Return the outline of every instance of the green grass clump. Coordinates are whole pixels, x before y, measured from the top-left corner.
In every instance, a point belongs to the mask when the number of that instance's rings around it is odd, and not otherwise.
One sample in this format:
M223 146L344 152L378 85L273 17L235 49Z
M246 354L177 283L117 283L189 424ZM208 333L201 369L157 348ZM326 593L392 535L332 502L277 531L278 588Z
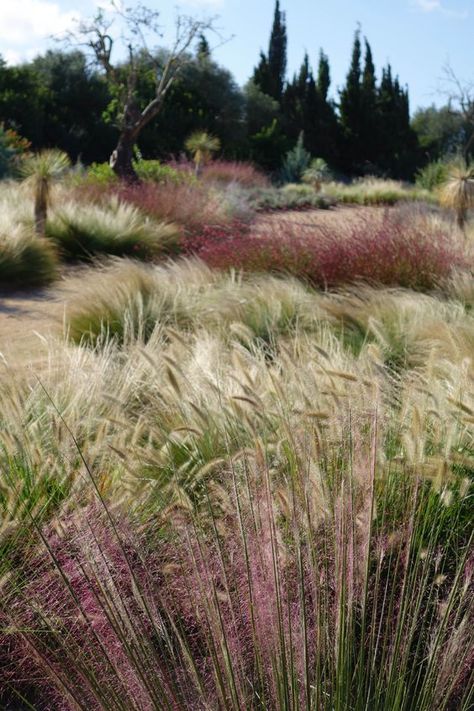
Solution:
M57 246L61 254L67 259L87 260L98 254L106 254L116 256L132 256L142 259L148 259L158 255L169 254L177 249L180 236L179 230L172 224L155 221L143 215L136 207L112 198L105 206L68 203L55 213L48 221L46 231L48 236Z
M288 184L281 188L260 188L249 191L248 198L251 207L258 211L263 211L305 209L328 209L334 200L320 194L312 187L307 185L293 184Z
M58 271L58 258L54 246L50 241L37 236L24 227L18 226L11 228L8 234L4 233L0 234L0 287L17 288L47 285L56 279Z
M416 188L397 181L372 178L365 178L357 180L350 184L334 183L325 183L323 190L325 196L343 204L352 204L364 206L375 206L382 205L391 206L404 201L415 201L436 202L436 198L427 190L420 188Z

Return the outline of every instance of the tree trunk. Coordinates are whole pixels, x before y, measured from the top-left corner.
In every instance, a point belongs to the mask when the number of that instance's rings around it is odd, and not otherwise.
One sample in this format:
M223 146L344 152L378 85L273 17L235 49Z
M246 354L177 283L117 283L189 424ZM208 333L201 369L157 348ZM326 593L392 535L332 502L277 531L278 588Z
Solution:
M35 232L40 237L44 237L46 232L47 212L49 187L47 179L43 177L38 180L37 181L35 193L35 204L34 208L35 226Z
M138 176L133 166L133 148L137 137L131 131L124 131L120 136L117 146L111 155L109 163L118 178L130 183L139 182Z

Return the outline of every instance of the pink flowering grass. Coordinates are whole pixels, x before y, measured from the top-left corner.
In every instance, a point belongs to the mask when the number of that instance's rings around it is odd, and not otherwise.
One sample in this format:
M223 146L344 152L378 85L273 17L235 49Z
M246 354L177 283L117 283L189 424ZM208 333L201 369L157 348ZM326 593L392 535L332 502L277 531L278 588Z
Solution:
M264 188L270 185L269 179L260 171L256 167L249 163L236 161L215 160L205 165L202 171L201 179L206 182L222 184L236 183L246 188L251 188L255 187Z
M83 186L75 190L75 195L78 200L100 204L114 196L118 197L123 202L131 204L137 208L144 214L156 219L174 223L189 229L200 227L207 224L226 223L231 220L222 202L206 186L195 183L162 183L145 182L135 185L123 184Z
M226 463L218 483L208 479L202 504L193 512L177 502L140 522L127 521L125 513L102 502L65 511L53 524L37 530L39 545L30 549L20 569L6 581L0 607L2 649L8 648L8 663L0 659L0 695L29 694L38 709L64 710L229 709L233 710L375 709L467 711L471 708L474 606L472 538L460 522L466 514L465 503L454 491L450 507L429 485L389 466L377 472L375 452L377 433L375 418L365 418L355 430L346 423L338 446L320 443L317 462L307 449L307 461L287 444L281 450L285 462L280 474L275 470L273 453L259 445ZM308 432L305 450L312 442ZM321 481L314 480L317 466Z
M195 253L209 265L221 269L235 268L253 272L273 272L288 273L304 279L321 288L331 288L359 281L424 290L430 289L457 269L467 268L470 264L466 250L445 228L430 225L426 219L416 218L405 213L386 212L383 217L377 216L336 228L323 225L304 225L289 221L275 222L259 229L250 229L238 224L227 226L206 226L188 242L188 250Z

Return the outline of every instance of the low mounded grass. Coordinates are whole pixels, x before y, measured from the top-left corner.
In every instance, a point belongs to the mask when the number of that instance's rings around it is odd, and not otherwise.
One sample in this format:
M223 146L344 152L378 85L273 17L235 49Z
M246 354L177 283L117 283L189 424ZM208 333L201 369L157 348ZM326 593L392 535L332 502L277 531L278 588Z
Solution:
M54 281L58 273L58 259L56 250L50 241L42 239L26 228L18 225L9 229L8 233L0 234L0 288L19 288L46 285Z
M328 209L335 202L330 198L324 196L309 185L289 184L279 188L263 188L251 190L248 195L248 199L251 206L256 210L262 212L285 210L306 209Z
M437 202L436 198L429 190L405 184L398 181L374 178L363 178L346 185L342 183L325 183L323 189L323 195L342 204L352 204L369 206L374 205L382 205L393 206L399 202L410 201Z
M102 206L91 204L87 205L75 203L69 203L63 206L47 221L47 235L57 246L61 254L68 259L89 259L96 254L106 254L116 256L132 256L143 259L151 258L158 255L170 254L177 250L180 237L179 229L174 225L149 219L133 206L113 198Z
M267 176L250 163L234 161L214 160L203 166L200 179L204 181L219 185L237 184L243 187L248 188L260 187L264 188L269 186L269 180Z

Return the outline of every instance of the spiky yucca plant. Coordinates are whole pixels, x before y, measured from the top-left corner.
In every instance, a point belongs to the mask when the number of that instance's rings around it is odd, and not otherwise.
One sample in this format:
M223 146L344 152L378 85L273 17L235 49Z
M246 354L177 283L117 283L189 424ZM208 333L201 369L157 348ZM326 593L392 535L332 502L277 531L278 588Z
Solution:
M314 187L318 191L320 190L323 182L326 182L331 179L331 172L327 163L323 158L315 158L304 172L302 176L302 181Z
M441 201L443 205L455 211L457 226L464 232L468 210L474 206L474 166L468 166L461 162L450 167L448 173L447 178L441 189Z
M31 181L34 187L35 205L34 211L35 219L35 231L40 236L45 236L45 230L47 218L47 213L52 180L62 174L70 165L70 160L66 153L57 149L48 149L27 158L22 167L21 172L24 178Z
M211 135L205 131L196 131L189 136L185 143L185 147L188 152L192 154L195 165L196 176L199 176L202 170L203 165L209 162L213 154L219 150L221 145L219 138Z

